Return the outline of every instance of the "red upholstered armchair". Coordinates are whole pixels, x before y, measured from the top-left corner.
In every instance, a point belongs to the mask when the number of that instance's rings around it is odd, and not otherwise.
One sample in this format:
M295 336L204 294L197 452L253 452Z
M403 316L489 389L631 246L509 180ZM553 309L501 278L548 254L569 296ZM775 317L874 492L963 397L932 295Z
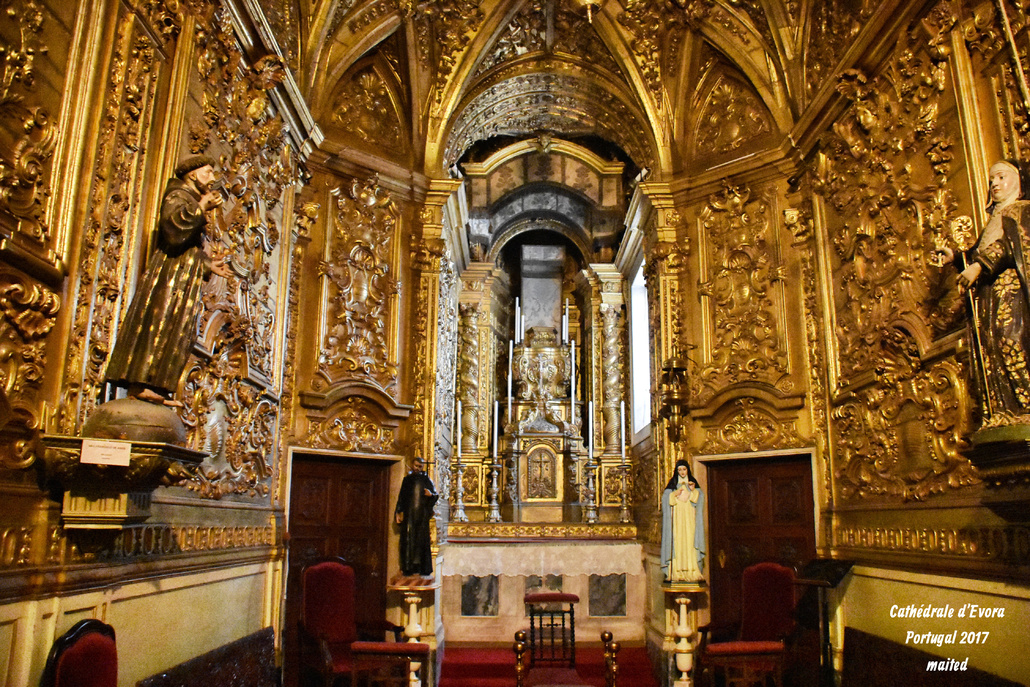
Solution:
M361 633L355 619L355 571L341 559L330 559L310 563L302 570L302 593L300 631L300 660L302 668L312 668L322 675L325 687L331 687L339 676L352 676L354 669L353 644L362 638L380 640L388 630L399 640L402 628L384 620L377 627L361 627ZM365 654L376 654L376 642L362 642ZM393 650L382 650L383 655L395 657L398 652L396 644ZM414 643L399 646L415 647Z
M81 620L55 641L47 659L39 687L117 687L117 654L114 628L96 619Z
M738 640L723 642L709 642L709 626L701 627L698 669L708 672L712 680L716 671L724 671L726 687L750 687L764 684L770 675L777 687L782 687L785 640L795 627L794 615L795 595L793 569L767 561L748 567L743 571L741 604L742 616Z

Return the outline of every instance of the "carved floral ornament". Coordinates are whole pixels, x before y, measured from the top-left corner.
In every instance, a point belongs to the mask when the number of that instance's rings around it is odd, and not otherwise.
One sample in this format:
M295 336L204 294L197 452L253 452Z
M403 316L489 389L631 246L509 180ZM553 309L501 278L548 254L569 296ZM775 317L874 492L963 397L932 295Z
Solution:
M306 440L315 448L331 448L347 451L377 454L393 453L395 449L394 433L391 428L385 426L377 416L376 408L369 401L356 396L352 396L345 399L332 416L323 420L314 420L310 424Z
M46 202L50 194L49 179L49 164L55 149L58 130L46 109L35 104L35 60L49 50L40 40L44 17L43 6L35 0L3 0L0 4L0 11L19 24L20 45L0 46L0 55L4 56L4 68L0 91L0 120L15 133L13 140L0 142L0 229L18 233L40 244L45 244L50 239L50 229L46 214Z
M773 131L770 113L759 97L735 78L719 75L705 98L697 123L694 144L696 155L726 154L737 150L756 139Z
M404 134L396 104L390 86L379 69L374 66L368 66L357 71L345 84L337 96L333 105L332 121L349 135L357 138L366 144L394 149L402 148L404 141Z
M921 500L932 494L978 482L974 468L959 452L962 436L968 433L969 400L963 367L953 358L924 363L915 343L903 329L893 328L881 332L875 384L856 390L831 411L834 440L837 456L836 477L841 496L846 500L885 496Z

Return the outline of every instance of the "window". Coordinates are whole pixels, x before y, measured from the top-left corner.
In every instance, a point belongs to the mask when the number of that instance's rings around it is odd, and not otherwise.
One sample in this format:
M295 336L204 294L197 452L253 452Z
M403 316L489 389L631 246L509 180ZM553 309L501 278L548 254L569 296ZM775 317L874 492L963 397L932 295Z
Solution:
M650 394L651 390L650 344L647 294L642 263L632 283L630 293L629 323L630 327L630 361L632 412L632 431L634 435L651 422Z

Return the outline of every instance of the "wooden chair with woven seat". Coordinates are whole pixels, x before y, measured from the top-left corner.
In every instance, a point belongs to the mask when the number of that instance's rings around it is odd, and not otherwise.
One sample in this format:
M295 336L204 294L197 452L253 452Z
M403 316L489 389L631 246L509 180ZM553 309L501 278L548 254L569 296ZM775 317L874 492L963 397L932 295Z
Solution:
M78 622L54 642L42 673L40 687L117 687L117 652L114 628L99 620L87 619Z
M700 627L701 639L698 652L699 658L697 669L709 676L710 684L714 684L715 673L723 672L726 687L751 687L765 684L770 677L777 687L782 687L786 639L795 627L794 613L795 599L794 573L792 569L772 562L764 562L748 567L742 572L741 601L742 616L738 637L733 641L715 642L710 641L711 626Z

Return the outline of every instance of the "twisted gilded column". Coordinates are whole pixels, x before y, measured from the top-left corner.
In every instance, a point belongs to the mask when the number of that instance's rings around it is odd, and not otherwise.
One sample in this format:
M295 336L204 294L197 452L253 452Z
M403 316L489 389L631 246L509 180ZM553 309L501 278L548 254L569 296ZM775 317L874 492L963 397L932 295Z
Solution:
M458 419L461 424L462 454L473 454L478 448L480 431L479 412L480 366L479 310L478 305L470 303L460 303L459 308L459 334L460 340L457 394L462 404L462 417Z
M602 412L604 432L604 450L605 454L618 453L624 428L621 426L620 403L623 399L623 378L622 371L624 363L622 355L621 337L618 324L621 307L604 302L601 306L602 328L602 383L603 403Z

